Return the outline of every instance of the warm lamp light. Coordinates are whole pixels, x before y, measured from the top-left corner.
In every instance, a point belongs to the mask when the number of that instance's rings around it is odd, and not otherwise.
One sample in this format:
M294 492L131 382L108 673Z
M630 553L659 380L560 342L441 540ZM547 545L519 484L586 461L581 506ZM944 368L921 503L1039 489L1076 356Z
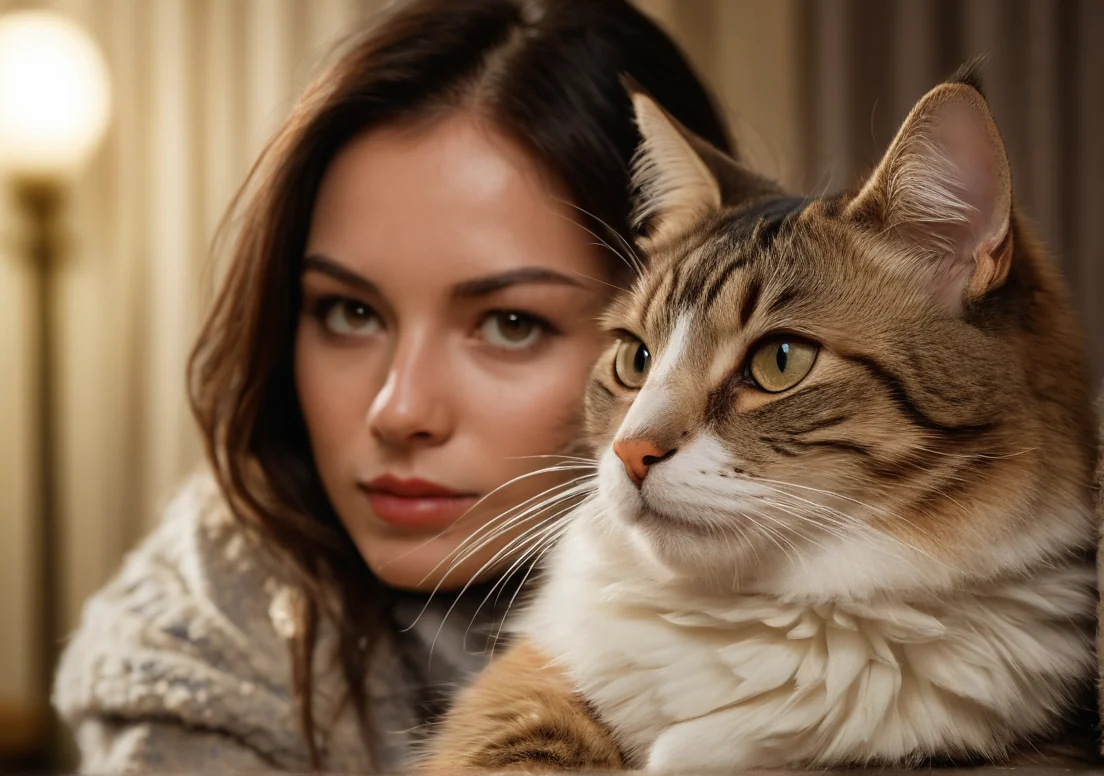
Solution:
M85 31L66 16L53 11L29 10L0 15L0 170L21 179L66 179L78 173L100 142L108 125L110 109L110 85L106 64L97 46Z

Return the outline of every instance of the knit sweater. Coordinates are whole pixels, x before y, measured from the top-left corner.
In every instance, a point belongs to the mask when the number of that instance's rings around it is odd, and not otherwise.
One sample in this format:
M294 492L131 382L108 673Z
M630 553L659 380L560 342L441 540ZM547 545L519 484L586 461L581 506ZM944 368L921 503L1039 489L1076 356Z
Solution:
M56 679L53 702L77 739L83 772L159 771L229 772L309 769L310 762L293 695L288 639L295 634L291 609L301 600L286 568L234 521L210 475L202 474L189 480L167 508L160 526L128 557L118 575L85 603L81 624L65 649ZM402 638L403 649L413 650L416 663L425 667L425 675L414 683L403 669L391 640L385 639L371 658L366 685L381 750L377 768L395 769L409 753L419 731L415 683L450 691L486 664L486 641L465 637L482 596L466 596L446 619L450 599L401 598L395 619L414 625ZM314 656L314 712L325 769L361 773L371 768L351 704L345 702L345 680L334 658L337 630L323 619ZM482 618L473 632L493 632L493 617Z

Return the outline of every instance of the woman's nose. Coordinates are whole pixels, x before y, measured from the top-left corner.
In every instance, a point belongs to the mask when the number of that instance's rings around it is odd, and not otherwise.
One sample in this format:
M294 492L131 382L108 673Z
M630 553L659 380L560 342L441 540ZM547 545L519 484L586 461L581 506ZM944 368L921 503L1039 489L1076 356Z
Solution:
M447 395L443 388L449 381L440 372L440 362L422 348L396 349L384 384L370 405L366 419L373 434L384 444L394 447L430 446L442 443L452 435L453 420Z

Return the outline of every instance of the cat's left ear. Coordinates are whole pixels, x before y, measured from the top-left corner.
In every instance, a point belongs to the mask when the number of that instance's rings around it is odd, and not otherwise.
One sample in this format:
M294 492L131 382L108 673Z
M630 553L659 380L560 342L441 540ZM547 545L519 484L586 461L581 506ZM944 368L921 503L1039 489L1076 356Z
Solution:
M951 311L958 311L966 300L980 298L1006 281L1012 256L1011 222L1012 196L1009 166L1001 138L975 76L968 75L959 80L941 84L923 97L910 113L878 167L848 207L848 213L859 221L903 241L905 250L922 274L930 278L936 300Z
M634 228L646 231L644 242L652 242L684 232L708 213L758 197L779 193L778 186L753 172L680 124L635 82L626 77L623 81L631 99L641 139L633 164L633 187L635 191Z

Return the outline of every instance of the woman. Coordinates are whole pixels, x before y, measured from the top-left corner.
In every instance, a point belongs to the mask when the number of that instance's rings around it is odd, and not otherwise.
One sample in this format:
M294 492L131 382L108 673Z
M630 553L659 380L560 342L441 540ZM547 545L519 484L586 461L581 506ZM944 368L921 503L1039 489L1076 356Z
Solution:
M705 91L670 40L623 0L429 0L403 6L347 51L304 95L243 188L233 263L189 365L190 395L205 441L212 474L197 475L170 506L161 527L129 558L119 576L91 600L59 671L55 701L78 738L86 771L394 768L458 683L484 663L511 594L496 586L543 549L559 507L571 503L572 450L585 375L603 343L594 321L612 290L632 275L627 173L637 138L620 76L633 76L689 128L727 149L726 132Z

